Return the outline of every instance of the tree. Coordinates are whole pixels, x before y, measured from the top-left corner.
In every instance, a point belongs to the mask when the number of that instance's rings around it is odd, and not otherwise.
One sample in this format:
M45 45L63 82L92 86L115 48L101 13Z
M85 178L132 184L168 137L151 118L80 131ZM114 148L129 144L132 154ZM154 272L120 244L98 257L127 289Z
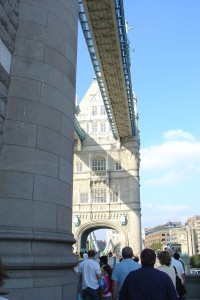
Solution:
M160 241L159 243L153 243L150 248L155 251L160 250L162 249L162 245Z
M192 268L200 268L200 255L194 255L190 257L190 264Z

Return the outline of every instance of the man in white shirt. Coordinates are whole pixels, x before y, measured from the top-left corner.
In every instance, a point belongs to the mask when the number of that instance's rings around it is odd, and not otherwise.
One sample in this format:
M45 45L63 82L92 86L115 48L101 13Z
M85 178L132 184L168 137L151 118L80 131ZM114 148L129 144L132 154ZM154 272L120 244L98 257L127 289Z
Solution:
M169 254L171 258L171 266L175 267L177 271L178 274L180 274L183 280L182 281L182 282L185 286L185 280L186 280L185 276L185 272L182 264L179 260L177 260L173 257L174 253L174 250L171 248L167 248L166 250Z
M82 278L82 291L83 291L82 295L84 300L98 300L99 296L99 285L97 280L101 278L101 272L99 263L98 263L94 260L95 256L95 251L93 250L89 250L88 253L88 259L85 260L80 264L79 273Z

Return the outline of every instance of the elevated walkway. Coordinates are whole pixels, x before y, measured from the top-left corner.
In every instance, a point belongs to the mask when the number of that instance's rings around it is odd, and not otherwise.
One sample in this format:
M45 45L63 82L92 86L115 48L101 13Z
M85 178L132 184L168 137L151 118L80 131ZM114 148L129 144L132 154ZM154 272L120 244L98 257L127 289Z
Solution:
M79 3L80 8L79 17L91 59L101 92L113 134L113 136L117 139L137 134L136 121L135 123L136 115L134 109L134 96L132 90L132 86L130 68L129 45L126 33L126 27L124 15L123 2L122 0L80 0Z

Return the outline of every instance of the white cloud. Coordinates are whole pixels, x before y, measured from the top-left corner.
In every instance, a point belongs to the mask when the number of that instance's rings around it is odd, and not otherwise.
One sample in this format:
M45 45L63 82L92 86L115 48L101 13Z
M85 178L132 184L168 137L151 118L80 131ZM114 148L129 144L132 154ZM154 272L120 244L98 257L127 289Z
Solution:
M141 149L141 179L145 176L145 183L152 185L159 185L174 184L178 182L184 182L190 180L196 176L200 175L200 142L196 140L193 135L189 133L182 130L171 130L164 133L164 137L165 139L163 143L159 145L153 145L147 148Z
M193 141L195 140L194 136L191 133L187 132L186 132L181 129L176 129L178 130L170 130L164 133L164 135L163 135L165 139L169 140L174 139L185 139Z

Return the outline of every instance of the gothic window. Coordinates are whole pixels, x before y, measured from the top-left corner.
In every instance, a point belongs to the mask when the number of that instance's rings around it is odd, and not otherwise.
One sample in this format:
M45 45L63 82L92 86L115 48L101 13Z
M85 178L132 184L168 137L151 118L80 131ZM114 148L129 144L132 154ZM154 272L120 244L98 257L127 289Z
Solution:
M93 117L95 115L97 115L97 106L92 106L92 113Z
M92 123L92 133L97 133L97 123Z
M92 199L92 203L103 203L107 202L106 192L106 188L93 188L91 192Z
M118 171L122 170L122 167L120 162L115 162L115 170Z
M100 109L101 115L105 115L106 113L105 106L103 105L102 104Z
M112 203L116 202L114 203L118 202L119 196L119 192L116 190L111 190L110 193L110 202L114 202Z
M101 131L102 133L106 132L106 123L105 122L101 122Z
M92 170L95 171L101 171L106 170L106 159L104 157L98 156L99 157L95 157L92 161Z
M83 163L81 162L77 162L76 167L77 165L77 172L83 172Z
M88 203L88 192L84 191L85 192L80 192L79 196L80 202L81 203Z

